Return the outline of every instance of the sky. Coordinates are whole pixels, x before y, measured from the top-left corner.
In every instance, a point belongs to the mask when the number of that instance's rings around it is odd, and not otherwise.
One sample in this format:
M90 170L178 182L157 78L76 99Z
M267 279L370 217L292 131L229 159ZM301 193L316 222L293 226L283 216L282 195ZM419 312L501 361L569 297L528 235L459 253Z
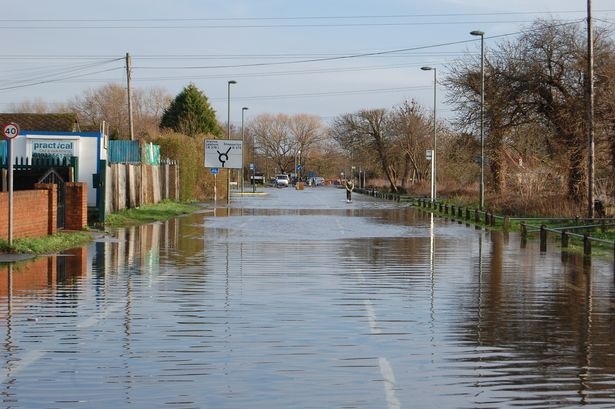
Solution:
M537 18L584 22L587 0L432 0L428 1L402 0L84 0L0 0L0 49L4 59L0 67L0 111L5 112L11 104L39 100L51 103L65 103L89 90L111 83L126 85L125 55L130 52L132 60L132 87L137 88L160 87L175 97L188 83L194 83L209 99L221 122L226 123L230 89L231 123L241 122L242 107L247 107L246 118L264 113L309 114L318 116L327 122L342 114L377 108L389 109L413 98L429 112L433 109L434 71L421 71L422 66L436 67L438 80L443 79L449 67L466 54L480 54L480 38L469 35L472 30L484 31L486 49L515 36ZM615 4L610 0L592 0L595 22L615 30ZM438 118L448 118L453 114L446 102L446 90L439 83L436 88Z

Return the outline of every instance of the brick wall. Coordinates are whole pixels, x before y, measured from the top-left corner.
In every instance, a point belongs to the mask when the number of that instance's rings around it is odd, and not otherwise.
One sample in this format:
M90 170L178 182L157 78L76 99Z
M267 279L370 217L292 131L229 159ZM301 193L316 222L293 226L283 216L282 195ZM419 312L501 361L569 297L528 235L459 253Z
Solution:
M81 230L87 226L87 187L85 183L71 182L65 184L66 190L65 203L66 209L65 230Z
M34 185L35 189L43 190L47 190L49 192L48 197L48 215L47 234L51 235L56 233L57 229L57 184L48 184L38 183Z
M53 234L57 232L57 184L35 184L35 190L13 192L13 238L39 237ZM82 230L87 224L87 185L83 183L66 183L65 210L66 208L65 230ZM8 239L8 192L0 192L0 239Z
M46 236L49 232L49 214L48 210L49 202L49 197L53 194L48 190L31 190L27 191L17 191L13 192L13 238ZM0 192L0 238L8 239L8 192Z

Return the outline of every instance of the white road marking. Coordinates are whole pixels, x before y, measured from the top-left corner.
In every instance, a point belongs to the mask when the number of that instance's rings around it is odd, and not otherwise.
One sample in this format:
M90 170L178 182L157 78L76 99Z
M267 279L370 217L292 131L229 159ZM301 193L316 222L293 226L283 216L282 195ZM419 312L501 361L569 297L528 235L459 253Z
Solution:
M401 405L396 393L396 383L394 371L388 359L384 357L378 357L380 371L383 378L383 385L388 409L399 409ZM371 300L364 300L364 303L370 328L371 334L380 334L383 332L377 323L377 317Z
M37 361L46 354L46 351L40 350L33 350L26 353L22 358L17 361L10 363L8 368L3 368L0 377L2 383L10 381L12 377L29 366Z
M371 333L375 334L379 334L383 331L377 326L377 322L374 308L373 307L373 303L369 300L365 300L364 303L367 312L367 316L370 328Z
M396 383L394 372L392 367L387 359L383 357L379 357L379 365L381 373L383 377L385 394L388 408L391 409L398 409L401 407L395 391Z
M117 311L121 309L125 306L125 303L118 303L113 304L108 307L103 311L92 316L84 320L77 324L77 328L88 328L96 324L107 317L112 313Z

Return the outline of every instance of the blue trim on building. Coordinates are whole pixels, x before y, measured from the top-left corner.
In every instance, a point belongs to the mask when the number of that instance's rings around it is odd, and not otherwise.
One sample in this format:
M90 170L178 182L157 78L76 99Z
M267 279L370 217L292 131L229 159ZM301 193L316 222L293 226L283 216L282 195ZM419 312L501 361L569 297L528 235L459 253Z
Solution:
M63 136L86 137L98 137L99 139L103 137L102 132L68 132L46 131L42 131L20 130L20 136L36 135L47 136Z

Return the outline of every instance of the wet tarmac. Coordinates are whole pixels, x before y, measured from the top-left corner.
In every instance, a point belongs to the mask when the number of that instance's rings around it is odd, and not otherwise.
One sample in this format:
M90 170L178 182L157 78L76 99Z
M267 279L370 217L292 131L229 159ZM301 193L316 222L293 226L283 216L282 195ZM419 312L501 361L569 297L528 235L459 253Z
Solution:
M352 203L346 203L343 190L321 186L300 191L289 188L267 190L267 195L234 195L230 208L206 206L202 212L163 223L118 230L113 237L60 256L32 260L0 268L1 408L466 408L615 406L614 288L612 259L596 259L588 266L582 258L560 254L555 245L541 253L537 242L522 243L516 235L486 231L429 215L400 203L383 201L355 194Z

